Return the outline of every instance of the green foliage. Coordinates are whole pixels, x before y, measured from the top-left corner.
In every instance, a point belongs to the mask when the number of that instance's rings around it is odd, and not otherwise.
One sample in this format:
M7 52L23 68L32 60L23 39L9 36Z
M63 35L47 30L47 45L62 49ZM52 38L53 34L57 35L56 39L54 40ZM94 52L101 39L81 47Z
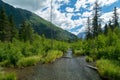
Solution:
M16 74L12 72L13 73L10 73L0 72L0 80L17 80L16 75Z
M64 53L66 53L67 49L68 51L69 46L67 42L60 41L62 42L54 40L53 49L55 50L59 50L63 52Z
M41 56L29 56L31 57L26 57L22 58L17 62L17 66L20 67L25 67L35 65L40 61Z
M6 14L5 10L2 6L2 9L0 11L0 40L3 41L10 41L11 37L11 26L9 24L8 18Z
M52 62L53 61L57 58L62 56L64 51L65 52L68 48L68 43L64 42L60 42L60 41L53 40L54 42L53 47L51 47L51 40L49 39L44 38L46 37L42 37L36 34L33 34L33 38L34 38L32 42L26 41L28 42L23 42L16 39L13 39L12 42L0 42L0 65L6 67L15 67L30 66L35 64L39 62L39 61L47 63L47 62ZM40 60L40 57L42 57L42 60ZM48 61L46 62L44 61ZM37 57L34 57L35 56Z
M94 38L98 36L101 32L102 31L100 21L99 22L100 18L99 20L100 14L100 9L99 5L97 1L95 1L95 4L93 5L95 5L93 9L93 13L94 13L93 17L92 26L93 32L92 30L93 38Z
M120 80L120 67L118 63L119 62L114 61L101 59L102 60L98 60L97 63L98 70L99 72L102 77L108 77L108 79L113 80Z
M49 50L46 57L43 59L43 63L49 63L53 62L58 58L62 57L63 53L63 52L56 50Z
M22 57L24 56L22 55L20 50L17 46L16 48L15 45L11 43L1 43L2 45L1 44L2 47L0 49L1 50L0 57L1 58L0 61L1 63L2 61L1 65L4 66L9 66L7 67L11 66L15 66L18 60Z
M82 49L78 50L74 50L74 55L77 56L84 56L85 54L84 50Z
M28 41L32 41L33 30L30 24L26 22L23 22L23 23L20 28L19 33L20 40L24 41L24 42Z
M11 27L10 31L11 29L11 42L13 38L16 38L17 40L18 36L18 31L15 24L14 19L12 15L10 15L9 18L9 24Z
M89 39L81 41L81 40L75 43L72 43L71 47L73 50L74 54L79 53L76 55L79 55L81 51L82 50L84 54L86 54L87 55L86 60L88 62L92 62L98 60L97 63L98 71L102 77L108 77L109 80L119 80L120 78L120 70L119 72L120 66L119 67L120 62L119 64L120 60L120 29L116 27L112 32L112 30L108 28L108 32L106 32L105 36L104 34L100 34L96 37L93 39ZM108 59L106 60L104 60L104 59ZM102 59L103 59L102 61L101 59Z
M87 62L93 62L93 58L88 56L85 57L87 58L85 58Z

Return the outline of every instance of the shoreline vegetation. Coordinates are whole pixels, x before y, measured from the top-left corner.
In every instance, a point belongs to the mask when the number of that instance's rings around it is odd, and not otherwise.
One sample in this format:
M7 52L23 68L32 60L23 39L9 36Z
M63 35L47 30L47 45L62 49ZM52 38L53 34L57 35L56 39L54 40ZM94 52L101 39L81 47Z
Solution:
M105 80L120 80L120 30L119 19L116 6L114 7L112 20L111 20L104 25L104 27L103 29L99 20L100 20L101 11L98 2L96 1L94 5L93 12L94 14L92 20L88 17L87 21L86 36L84 40L79 40L79 41L72 44L71 43L73 51L75 56L83 55L87 55L86 60L88 62L96 62L96 66L101 77L105 78Z
M45 64L54 62L55 60L63 56L66 51L70 48L72 49L74 55L77 56L87 56L86 59L87 62L96 62L96 66L100 75L101 76L106 78L109 80L120 80L120 29L118 21L117 11L116 10L116 6L114 9L114 14L113 21L115 21L111 23L111 21L107 24L105 26L104 30L101 29L101 24L98 23L99 16L98 15L99 11L98 7L99 8L97 3L95 3L95 9L94 11L96 12L94 16L93 15L93 20L92 24L93 28L91 30L89 23L90 25L90 21L88 17L88 27L86 35L86 39L82 40L79 40L75 42L70 43L63 41L59 41L45 38L45 35L41 36L34 32L31 26L32 25L25 21L23 21L23 22L17 30L17 28L12 17L13 16L7 16L3 7L0 12L0 59L0 65L1 67L16 68L22 68L30 66L33 66L40 62ZM13 72L8 73L1 71L0 72L0 80L16 80L16 74Z
M43 35L41 36L34 32L31 26L31 24L25 21L21 24L19 28L17 28L14 22L12 15L11 16L7 16L5 11L3 7L0 12L0 46L0 65L1 67L16 68L21 68L35 65L39 62L44 63L49 63L53 62L58 58L62 57L63 54L67 51L68 47L69 47L68 42L54 40L52 39L48 39ZM15 73L9 73L1 71L0 72L0 80L15 80L17 79L15 75Z

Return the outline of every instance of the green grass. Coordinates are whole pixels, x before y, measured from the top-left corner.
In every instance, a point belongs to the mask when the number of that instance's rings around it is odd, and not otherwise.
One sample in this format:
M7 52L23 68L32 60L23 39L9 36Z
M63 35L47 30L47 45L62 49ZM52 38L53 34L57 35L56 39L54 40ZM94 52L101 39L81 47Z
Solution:
M93 62L93 58L88 56L85 57L87 58L85 58L87 62Z
M97 64L98 70L98 71L102 77L107 77L111 80L120 80L120 66L117 61L105 60L101 59L103 60L98 60L96 66Z
M49 63L53 62L58 58L62 57L63 53L62 51L56 50L52 50L48 51L47 55L43 60L44 63Z
M84 50L82 49L78 50L75 50L73 51L75 56L83 56L84 54Z
M10 73L0 72L0 80L17 80L16 75L16 74L12 72L13 73Z
M22 58L17 62L17 66L20 67L25 67L35 65L40 61L41 56L31 56L29 57Z

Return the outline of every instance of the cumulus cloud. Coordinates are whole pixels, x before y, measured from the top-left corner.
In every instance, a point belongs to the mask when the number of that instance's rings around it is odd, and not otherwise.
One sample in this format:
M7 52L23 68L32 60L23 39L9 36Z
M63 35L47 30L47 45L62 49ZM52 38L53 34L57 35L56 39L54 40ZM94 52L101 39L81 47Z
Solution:
M50 2L50 0L3 0L3 1L8 3L16 7L18 7L32 11L36 10L40 8L42 8L46 6L48 6L48 5Z
M73 12L74 10L74 8L67 7L66 10L68 12Z
M53 5L52 9L53 13L52 11L53 16L52 19L54 24L64 29L69 31L74 28L82 25L83 27L79 29L75 30L77 31L72 31L72 33L77 34L81 32L84 32L86 28L86 22L88 16L89 18L92 14L92 12L91 11L94 5L93 5L96 0L76 0L76 3L72 6L74 7L66 6L65 9L67 11L63 12L60 12L60 6L65 5L69 5L70 3L71 5L70 0L53 0L52 6ZM4 1L16 7L17 7L29 10L35 13L45 19L49 21L50 21L50 11L51 7L50 6L50 1L52 0L2 0ZM114 3L119 0L99 0L99 2L97 3L99 3L101 7L106 6L108 6ZM112 12L107 12L109 13L102 13L104 14L100 17L105 21L103 22L107 22L110 18L111 20ZM82 13L80 11L81 8L83 8L87 10ZM74 20L71 18L74 16L78 16L78 18ZM117 10L120 12L120 9ZM44 9L46 10L43 10Z

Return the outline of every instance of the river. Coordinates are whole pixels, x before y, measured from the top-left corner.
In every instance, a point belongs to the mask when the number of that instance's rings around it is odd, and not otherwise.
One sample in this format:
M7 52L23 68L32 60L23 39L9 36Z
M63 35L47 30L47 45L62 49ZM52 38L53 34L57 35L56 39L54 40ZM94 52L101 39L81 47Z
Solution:
M95 70L88 67L86 66L88 65L86 61L85 62L85 57L73 57L72 55L72 51L70 50L69 49L67 53L63 58L59 59L53 63L47 64L43 64L39 63L38 65L34 66L21 69L18 69L16 70L18 77L19 80L101 80L99 75L98 74L96 70L95 72Z

